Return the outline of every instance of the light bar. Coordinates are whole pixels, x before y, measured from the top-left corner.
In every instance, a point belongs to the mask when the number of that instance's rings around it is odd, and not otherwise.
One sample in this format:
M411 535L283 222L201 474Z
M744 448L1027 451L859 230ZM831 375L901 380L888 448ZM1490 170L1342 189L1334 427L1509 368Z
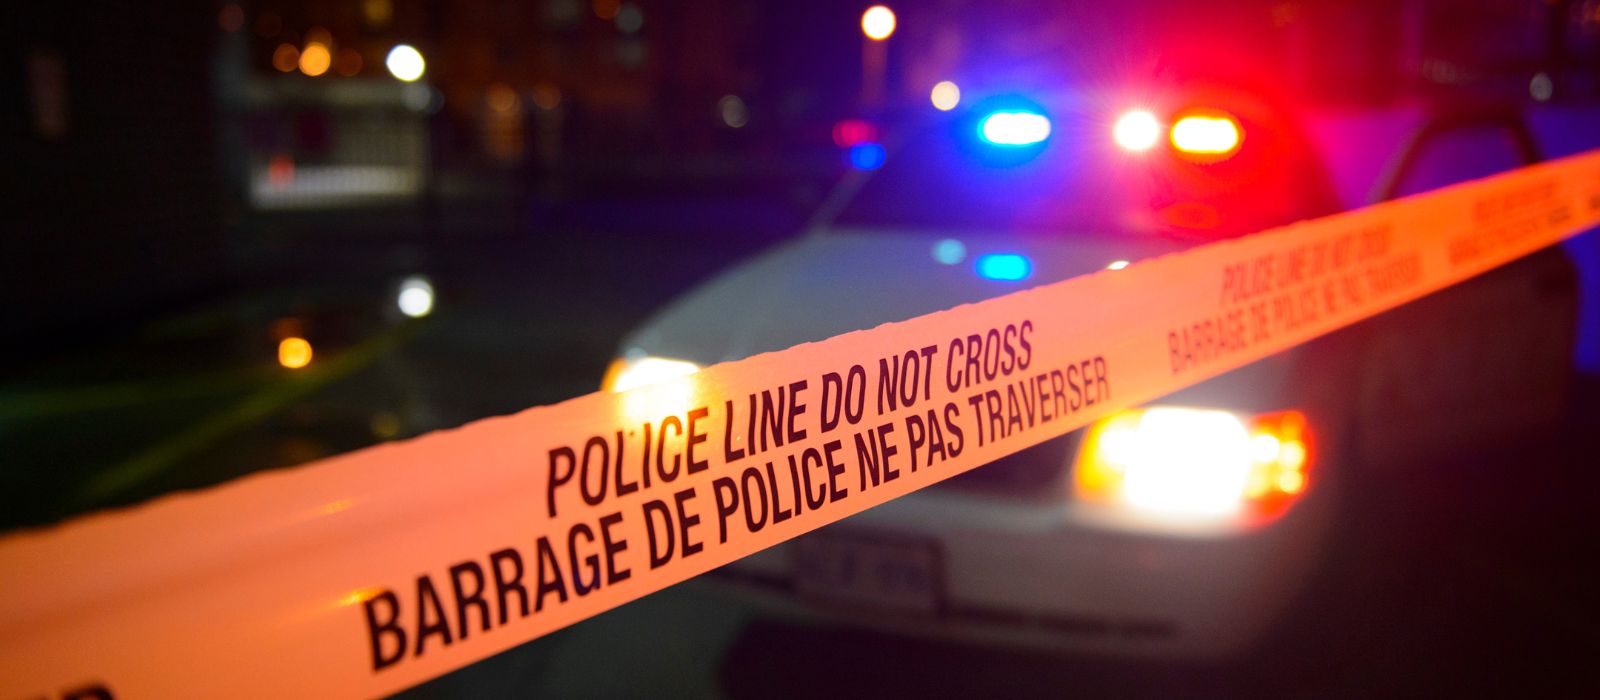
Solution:
M988 115L981 121L979 129L980 136L988 143L1003 146L1022 146L1040 143L1047 139L1051 132L1051 123L1047 117L1036 112L1020 111L998 111Z
M1230 154L1238 149L1241 139L1241 132L1237 123L1230 117L1220 114L1212 116L1192 115L1181 118L1173 126L1170 133L1171 142L1177 151L1184 153L1207 155L1219 155Z
M979 276L988 279L1002 281L1020 281L1028 278L1032 273L1032 261L1024 255L1007 253L982 255L976 262L976 271Z
M1113 138L1116 144L1125 150L1138 152L1148 150L1156 144L1160 137L1161 125L1153 114L1144 110L1133 110L1123 114L1113 126Z

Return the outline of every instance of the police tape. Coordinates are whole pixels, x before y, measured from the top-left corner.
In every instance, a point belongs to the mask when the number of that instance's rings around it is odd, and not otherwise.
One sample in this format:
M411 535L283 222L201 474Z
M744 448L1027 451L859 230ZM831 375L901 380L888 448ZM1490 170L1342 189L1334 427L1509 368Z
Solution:
M404 689L817 528L1184 387L1272 355L1539 250L1600 222L1600 150L1366 208L1208 245L903 321L711 367L686 377L621 393L597 393L198 492L171 495L135 508L86 516L57 527L13 534L0 541L0 689L6 696L127 697L375 696Z

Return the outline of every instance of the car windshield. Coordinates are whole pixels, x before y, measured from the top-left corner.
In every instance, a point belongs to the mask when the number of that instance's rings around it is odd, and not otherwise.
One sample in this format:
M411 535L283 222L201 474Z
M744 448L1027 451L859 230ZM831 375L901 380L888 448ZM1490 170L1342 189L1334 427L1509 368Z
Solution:
M1110 131L1096 128L1088 117L1053 114L1052 136L1041 144L1026 146L996 145L982 139L979 114L957 116L918 128L884 154L882 166L870 174L833 223L837 226L858 229L953 229L1010 234L1049 235L1089 229L1125 233L1136 228L1133 205L1143 188L1107 173L1107 149L1094 146L1092 136Z

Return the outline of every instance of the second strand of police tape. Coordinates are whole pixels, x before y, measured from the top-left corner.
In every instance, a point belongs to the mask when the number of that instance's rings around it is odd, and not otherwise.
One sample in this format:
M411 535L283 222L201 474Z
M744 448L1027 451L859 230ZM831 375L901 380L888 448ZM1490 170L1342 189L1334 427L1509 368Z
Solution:
M694 375L620 394L596 394L189 494L0 541L0 568L8 579L0 610L0 690L28 695L91 683L120 697L321 695L372 696L406 688L837 520L1381 312L1557 242L1600 221L1600 154L1589 153L1414 197L1229 241L711 368Z

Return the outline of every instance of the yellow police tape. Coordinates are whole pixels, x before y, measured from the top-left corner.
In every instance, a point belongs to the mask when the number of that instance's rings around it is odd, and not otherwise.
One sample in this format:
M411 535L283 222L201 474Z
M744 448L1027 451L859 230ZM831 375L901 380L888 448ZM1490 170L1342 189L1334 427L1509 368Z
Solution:
M373 696L403 689L822 526L1159 396L1276 353L1550 245L1600 222L1599 150L1368 208L1209 245L900 322L708 368L692 376L619 394L598 393L199 492L173 495L136 508L87 516L58 527L14 534L0 541L0 694L10 696L221 697Z

